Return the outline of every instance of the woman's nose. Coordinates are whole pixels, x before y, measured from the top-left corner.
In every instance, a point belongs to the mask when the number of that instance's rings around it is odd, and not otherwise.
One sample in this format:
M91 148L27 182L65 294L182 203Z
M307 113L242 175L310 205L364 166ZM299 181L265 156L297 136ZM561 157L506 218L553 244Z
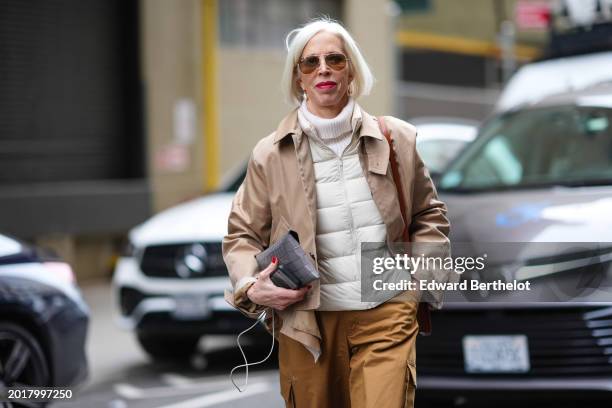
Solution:
M330 72L330 68L327 65L324 58L321 58L319 68L319 74L325 74Z

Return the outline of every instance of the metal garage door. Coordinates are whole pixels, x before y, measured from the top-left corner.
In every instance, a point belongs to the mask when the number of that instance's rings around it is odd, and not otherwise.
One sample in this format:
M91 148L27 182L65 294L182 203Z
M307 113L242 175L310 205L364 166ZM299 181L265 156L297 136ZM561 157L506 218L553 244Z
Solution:
M134 178L143 176L142 153L142 140L138 72L137 18L137 2L116 0L48 0L44 1L24 0L0 0L0 185L63 181Z

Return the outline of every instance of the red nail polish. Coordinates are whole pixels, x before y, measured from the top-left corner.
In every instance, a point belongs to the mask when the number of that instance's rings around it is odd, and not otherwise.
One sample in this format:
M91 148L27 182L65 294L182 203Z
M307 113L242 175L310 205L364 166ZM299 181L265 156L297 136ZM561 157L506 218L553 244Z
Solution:
M272 259L272 263L277 264L278 262L278 258L275 256L273 256Z

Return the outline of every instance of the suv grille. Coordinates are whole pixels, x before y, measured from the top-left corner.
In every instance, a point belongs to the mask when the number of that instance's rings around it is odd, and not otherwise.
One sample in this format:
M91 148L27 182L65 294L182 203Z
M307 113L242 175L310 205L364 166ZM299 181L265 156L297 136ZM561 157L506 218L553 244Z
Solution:
M222 255L221 242L202 242L200 243L192 243L150 246L145 248L140 263L140 267L144 274L151 277L168 278L195 279L216 276L227 276L227 270Z
M418 337L418 364L420 372L431 375L470 376L486 375L490 377L494 374L467 374L464 370L462 339L464 335L509 335L522 334L527 335L531 368L527 374L495 374L497 376L531 377L536 376L579 376L583 375L598 376L612 376L612 307L604 308L568 308L538 309L461 311L447 310L433 313L432 318L433 331L431 337Z

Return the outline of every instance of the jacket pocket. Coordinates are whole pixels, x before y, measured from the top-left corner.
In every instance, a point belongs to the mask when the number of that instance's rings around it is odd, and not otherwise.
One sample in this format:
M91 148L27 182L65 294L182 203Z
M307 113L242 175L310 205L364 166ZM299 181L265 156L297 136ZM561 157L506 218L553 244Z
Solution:
M406 378L406 391L404 408L412 408L414 407L416 388L417 388L416 375L416 363L409 361L407 361Z
M293 384L291 379L283 376L280 381L281 390L281 394L285 402L285 408L295 408L296 406L294 393Z

